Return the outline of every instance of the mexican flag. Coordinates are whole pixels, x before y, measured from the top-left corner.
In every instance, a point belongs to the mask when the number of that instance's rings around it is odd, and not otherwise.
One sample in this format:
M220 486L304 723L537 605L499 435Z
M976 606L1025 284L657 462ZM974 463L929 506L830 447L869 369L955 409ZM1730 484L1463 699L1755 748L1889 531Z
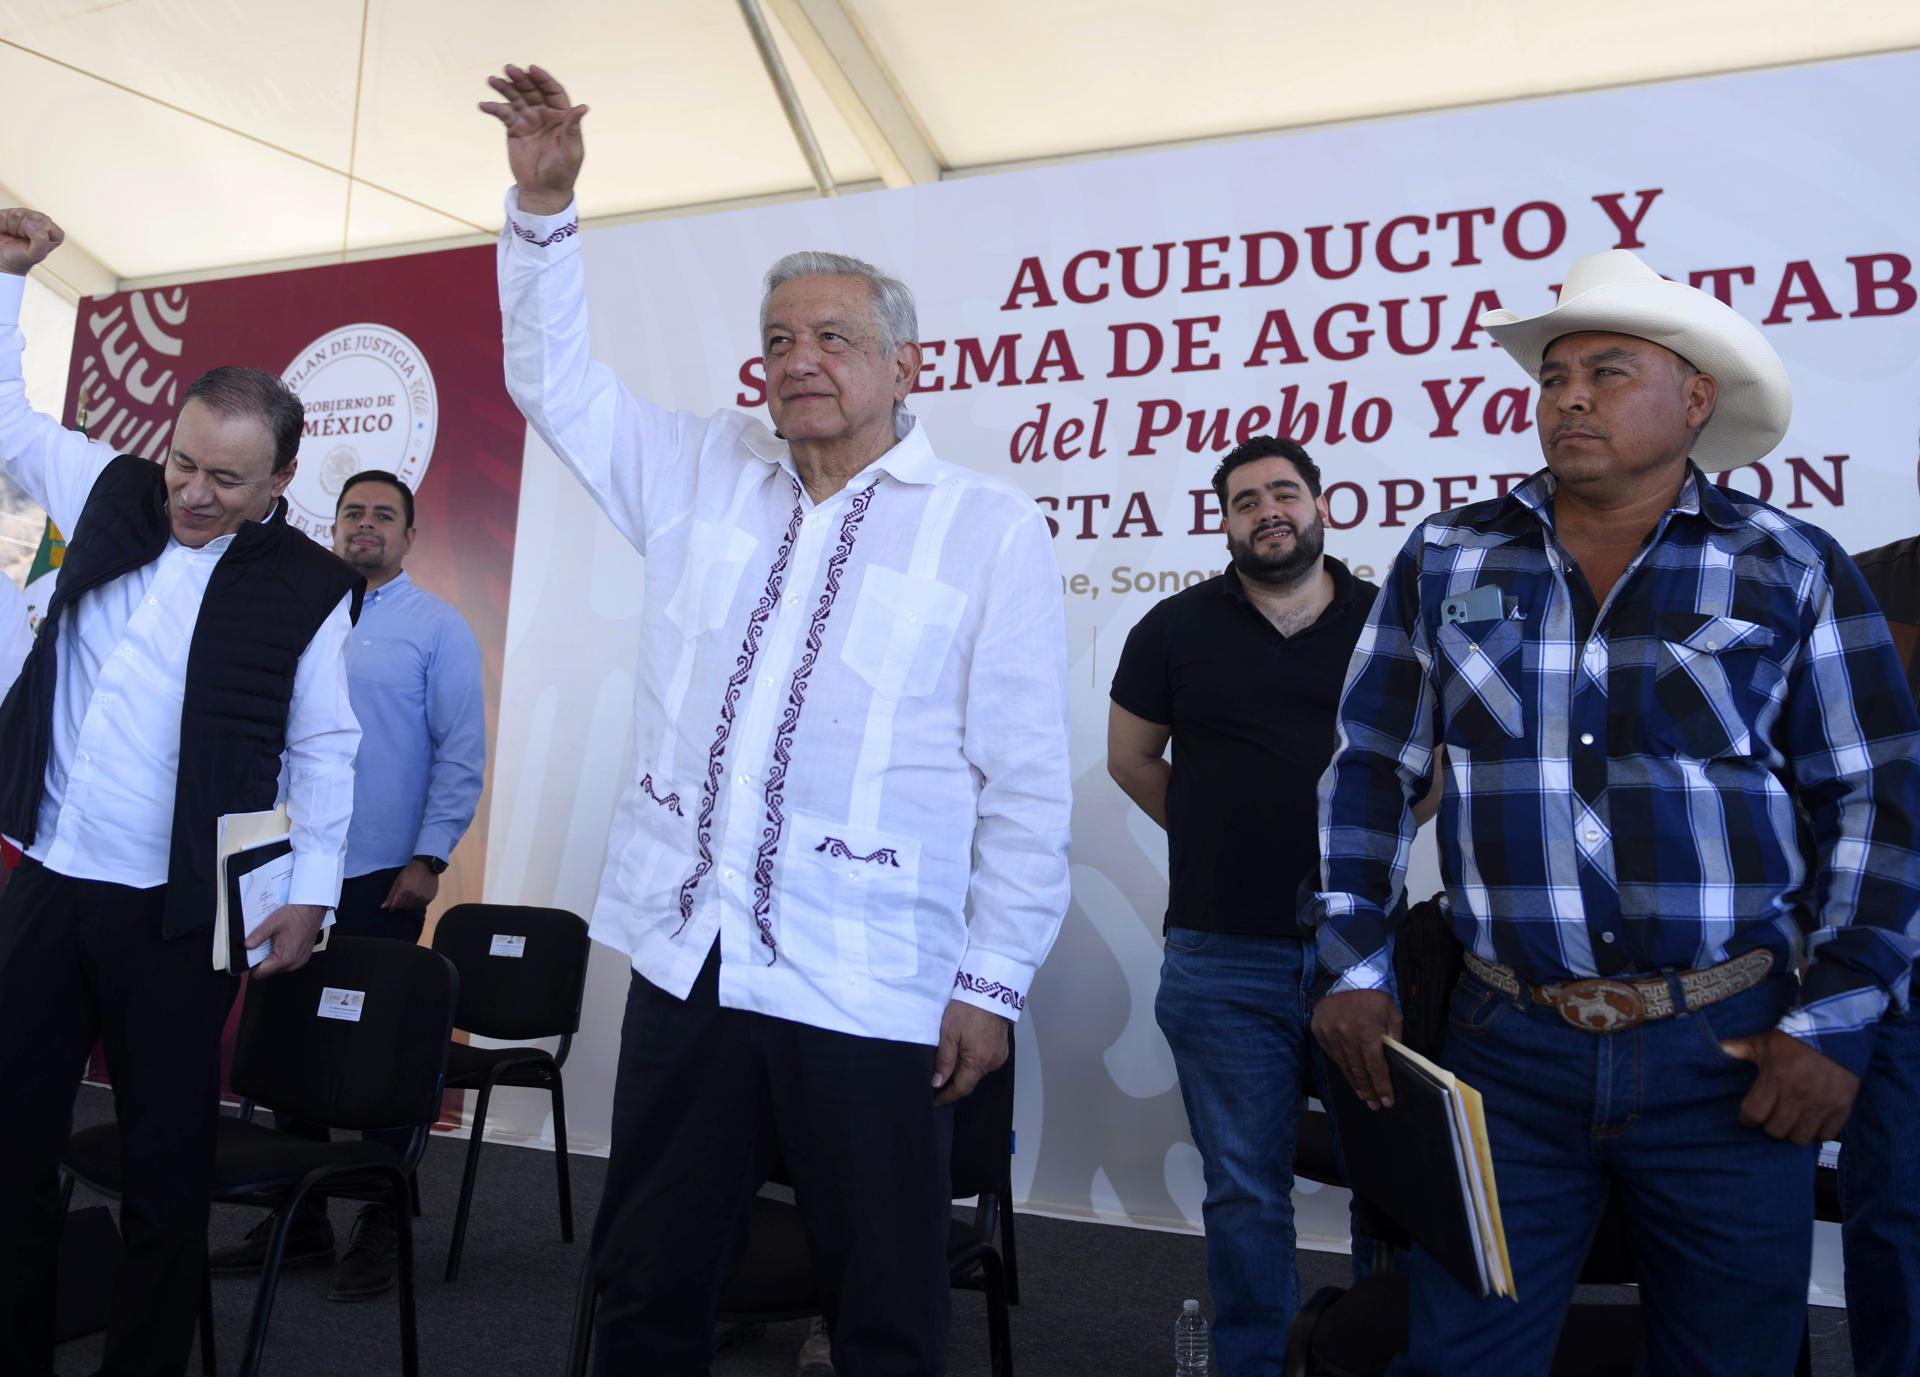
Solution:
M52 596L63 559L66 542L56 525L49 518L25 582L24 591L29 611L29 624L37 633L39 622Z

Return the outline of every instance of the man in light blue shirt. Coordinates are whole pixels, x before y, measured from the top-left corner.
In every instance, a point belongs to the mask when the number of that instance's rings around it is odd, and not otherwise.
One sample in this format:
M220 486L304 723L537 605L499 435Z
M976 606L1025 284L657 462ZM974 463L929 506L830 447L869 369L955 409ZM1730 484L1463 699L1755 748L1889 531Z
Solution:
M415 585L402 567L415 537L413 492L399 477L385 471L367 470L347 480L337 502L333 550L367 581L368 590L346 654L351 706L363 732L355 767L354 810L336 919L339 933L417 942L449 857L472 820L482 788L486 746L480 655L475 637L459 610ZM364 1205L328 1295L337 1301L378 1296L392 1286L396 1269L396 1225L385 1205ZM293 1222L282 1266L324 1266L334 1260L334 1238L321 1200ZM211 1265L217 1277L256 1274L263 1262L271 1221L263 1221L244 1242L212 1254ZM280 1119L280 1129L324 1140L326 1127ZM403 1152L407 1134L391 1134L393 1150Z
M471 822L482 788L486 743L479 647L465 619L454 607L415 585L401 567L415 537L413 494L402 479L373 469L350 478L338 496L334 551L368 581L368 596L347 653L351 702L364 734L356 764L355 811L349 834L345 882L337 918L341 934L389 936L417 941L451 853Z

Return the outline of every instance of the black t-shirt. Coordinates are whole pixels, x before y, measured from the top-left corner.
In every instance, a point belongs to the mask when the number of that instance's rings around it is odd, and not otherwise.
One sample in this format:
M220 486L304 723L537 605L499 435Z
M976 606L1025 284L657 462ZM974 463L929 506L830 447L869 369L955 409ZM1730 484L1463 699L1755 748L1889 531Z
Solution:
M1167 810L1171 880L1166 925L1241 934L1298 936L1296 895L1300 884L1319 864L1317 786L1334 750L1336 713L1351 656L1378 590L1329 556L1324 562L1335 583L1334 598L1314 624L1290 637L1282 636L1250 601L1234 569L1160 601L1128 636L1110 692L1116 705L1140 718L1171 727L1172 758Z
M1920 535L1862 553L1855 560L1888 622L1897 650L1906 664L1909 683L1920 705Z

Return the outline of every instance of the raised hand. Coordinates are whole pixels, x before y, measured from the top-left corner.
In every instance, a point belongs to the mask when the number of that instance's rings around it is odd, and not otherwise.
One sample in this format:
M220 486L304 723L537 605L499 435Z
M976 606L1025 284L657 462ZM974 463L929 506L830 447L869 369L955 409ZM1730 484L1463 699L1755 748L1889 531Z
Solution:
M572 201L574 185L585 157L580 124L589 107L571 105L562 85L537 64L525 69L508 64L502 76L488 77L488 83L502 100L481 102L478 109L498 119L506 127L509 164L516 182L520 207L530 214L555 214Z
M64 232L47 215L25 208L0 209L0 271L24 276L64 241Z

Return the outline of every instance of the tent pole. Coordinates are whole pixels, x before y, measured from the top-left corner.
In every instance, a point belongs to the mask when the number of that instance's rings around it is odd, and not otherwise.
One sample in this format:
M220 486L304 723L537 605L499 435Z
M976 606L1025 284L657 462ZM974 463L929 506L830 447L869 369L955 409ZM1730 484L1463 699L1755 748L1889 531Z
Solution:
M737 0L772 85L821 196L828 197L838 194L834 179L776 45L758 0Z

